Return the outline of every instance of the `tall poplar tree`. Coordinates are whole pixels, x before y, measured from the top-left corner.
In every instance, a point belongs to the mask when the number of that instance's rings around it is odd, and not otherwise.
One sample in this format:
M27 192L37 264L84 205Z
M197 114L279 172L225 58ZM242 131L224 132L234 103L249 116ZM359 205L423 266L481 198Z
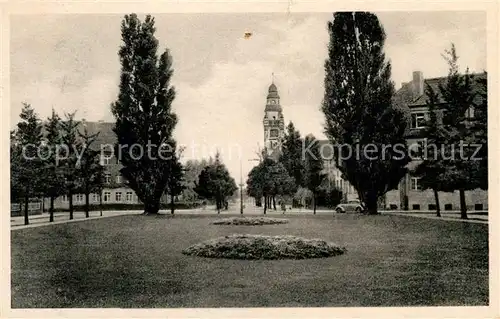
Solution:
M325 64L326 77L324 82L325 92L322 108L326 119L325 132L333 144L338 166L343 175L355 188L370 214L377 214L377 201L388 191L396 188L402 177L406 174L408 161L406 141L404 137L406 122L404 114L393 107L392 102L395 87L391 79L391 64L385 61L385 55L383 51L386 35L376 15L366 12L337 12L328 24L330 39L328 50L328 58Z
M148 15L142 23L135 14L125 15L122 22L121 29L123 43L119 51L121 66L121 73L118 99L112 106L112 111L116 119L114 130L117 136L116 152L123 167L121 172L144 205L144 214L155 214L159 212L161 196L164 192L169 181L170 167L173 163L172 158L176 145L172 135L175 126L177 122L177 116L172 112L171 105L175 97L175 91L170 82L173 74L172 65L172 57L167 49L158 57L158 41L154 35L156 30L154 18Z

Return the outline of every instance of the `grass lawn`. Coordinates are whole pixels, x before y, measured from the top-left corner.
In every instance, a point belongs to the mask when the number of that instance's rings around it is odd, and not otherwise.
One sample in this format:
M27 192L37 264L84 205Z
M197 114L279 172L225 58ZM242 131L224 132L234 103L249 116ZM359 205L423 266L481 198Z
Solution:
M331 216L284 216L290 219L289 224L258 226L222 226L209 224L218 216L147 216L131 215L12 231L12 308L45 307L261 307L324 306L398 306L421 305L433 306L488 305L488 225L444 221L389 215L367 216L345 214L335 218ZM246 233L272 235L288 234L311 238L319 238L345 246L348 251L343 255L322 259L296 260L233 260L201 258L183 255L181 251L191 245L208 239L235 233Z

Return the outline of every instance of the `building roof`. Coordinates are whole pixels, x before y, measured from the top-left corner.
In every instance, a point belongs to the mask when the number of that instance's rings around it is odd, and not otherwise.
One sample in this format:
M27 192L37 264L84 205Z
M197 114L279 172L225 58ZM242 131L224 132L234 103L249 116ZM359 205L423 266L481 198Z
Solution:
M275 84L273 83L269 86L267 98L279 98L278 90Z
M395 101L398 106L403 107L410 107L425 106L427 101L429 97L426 93L428 85L438 94L439 103L445 103L445 102L440 92L439 85L445 85L447 77L438 77L436 78L430 78L424 80L424 94L414 97L412 91L412 82L403 83L402 87L396 92L395 97ZM474 89L477 89L477 80L481 79L486 77L485 73L473 73L472 76L473 80L472 82ZM478 95L477 99L481 99Z

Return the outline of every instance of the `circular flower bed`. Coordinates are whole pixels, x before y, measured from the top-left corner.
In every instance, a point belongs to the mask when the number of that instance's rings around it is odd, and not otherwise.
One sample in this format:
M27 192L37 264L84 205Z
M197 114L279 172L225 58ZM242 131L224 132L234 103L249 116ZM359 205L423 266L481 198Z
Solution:
M306 239L299 237L286 235L282 236L248 235L235 234L206 241L192 246L182 251L182 254L211 258L244 259L252 260L259 259L296 259L319 258L329 257L339 255L346 252L346 248L318 239Z
M220 225L250 225L248 226L262 225L283 224L288 223L287 219L274 218L262 217L234 217L232 218L225 218L216 220L211 224Z

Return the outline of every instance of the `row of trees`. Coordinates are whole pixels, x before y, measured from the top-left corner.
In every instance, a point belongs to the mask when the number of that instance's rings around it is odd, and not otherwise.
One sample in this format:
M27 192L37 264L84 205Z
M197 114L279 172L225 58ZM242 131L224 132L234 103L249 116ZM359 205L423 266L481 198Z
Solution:
M348 146L334 148L335 158L339 159L338 167L344 177L355 188L370 214L377 214L377 203L389 190L396 189L400 181L407 173L410 160L406 141L407 123L407 111L394 103L395 90L391 77L391 64L385 60L384 47L386 35L376 15L368 12L337 12L328 24L330 39L328 50L328 58L325 63L325 92L322 108L326 120L325 131L333 145ZM450 67L448 76L436 93L430 85L426 87L430 116L426 131L429 144L444 146L445 152L438 154L429 153L427 158L413 173L422 176L423 186L434 190L439 214L438 191L459 191L462 218L466 218L465 190L487 187L487 109L486 76L481 76L477 83L482 89L475 91L473 77L467 72L461 75L458 69L456 52L453 46L446 56ZM472 145L480 144L479 160L471 160L475 147L465 147L465 157L460 157L453 147L461 143ZM367 150L368 146L377 153L363 151L355 156L349 153L356 149ZM473 118L468 111L472 105L475 111ZM397 149L386 146L403 145L407 147ZM450 154L456 154L455 159L449 159Z
M24 212L25 224L29 224L29 207L30 199L37 197L50 199L49 210L51 223L54 219L54 200L61 195L67 195L69 200L69 218L73 220L73 194L85 194L85 215L89 218L89 197L91 193L100 193L104 182L104 173L103 168L100 164L100 151L94 148L98 134L90 134L85 127L81 129L79 122L74 119L74 113L66 115L63 121L54 110L51 115L44 124L37 114L29 104L25 104L20 115L21 120L17 125L16 129L11 132L10 154L11 176L11 201L24 204Z
M440 211L439 191L452 192L459 191L461 218L467 219L467 209L465 197L465 190L483 189L488 189L487 135L487 73L475 76L466 71L465 74L460 74L457 62L458 58L454 44L445 56L449 66L449 73L445 82L438 85L437 91L427 83L426 92L428 98L426 102L429 109L429 116L425 130L426 142L422 150L424 154L423 161L414 169L414 174L421 177L420 183L423 189L432 189L434 194L437 216L441 216Z
M260 163L250 171L247 182L247 191L248 195L255 198L259 206L260 204L259 199L264 198L264 213L266 213L268 207L273 207L276 211L276 200L283 202L287 202L291 199L303 198L311 197L311 205L315 214L319 198L323 199L323 203L327 202L326 198L330 197L340 200L341 193L337 188L328 186L327 175L324 170L323 164L324 164L323 154L320 154L320 148L319 141L311 135L301 138L300 133L294 126L290 121L283 142L281 153L277 161L270 158L264 149Z

